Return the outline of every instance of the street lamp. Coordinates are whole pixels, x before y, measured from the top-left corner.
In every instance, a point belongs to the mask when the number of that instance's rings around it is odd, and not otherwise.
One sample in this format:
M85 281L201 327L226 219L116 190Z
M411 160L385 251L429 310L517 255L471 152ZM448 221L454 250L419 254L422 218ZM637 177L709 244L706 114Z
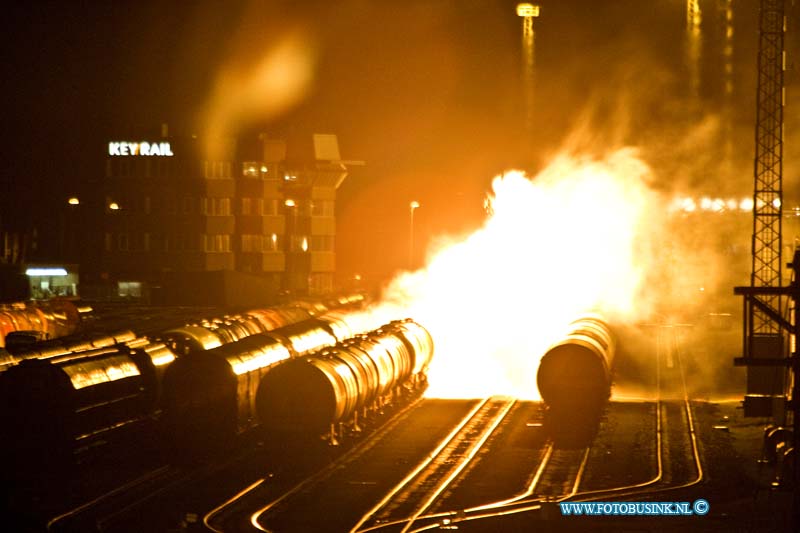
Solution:
M80 203L78 196L70 196L67 200L67 205L66 209L60 209L60 216L61 220L60 229L60 244L62 259L66 261L74 259L73 255L75 254L76 212Z
M523 84L525 104L525 132L529 139L532 133L533 121L533 112L534 100L533 96L535 52L534 47L534 38L533 19L540 16L540 6L529 3L519 3L516 8L517 15L523 19Z
M409 239L409 268L412 268L414 263L414 212L422 205L417 201L415 200L410 202L409 206L410 208L410 216Z

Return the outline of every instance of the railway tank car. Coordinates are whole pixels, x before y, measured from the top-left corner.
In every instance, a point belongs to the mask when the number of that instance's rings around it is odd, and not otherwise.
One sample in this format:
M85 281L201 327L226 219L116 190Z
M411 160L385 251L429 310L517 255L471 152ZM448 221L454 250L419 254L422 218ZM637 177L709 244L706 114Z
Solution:
M378 408L425 382L422 377L414 375L414 371L425 372L433 354L433 343L429 333L422 326L410 321L392 323L380 329L309 356L291 360L270 371L261 381L256 398L256 407L260 421L266 430L279 433L329 434L332 443L336 443L337 435L341 436L344 423L351 422L352 429L357 429L358 413L363 413L370 408Z
M18 467L40 472L64 473L74 462L75 454L102 445L123 435L125 429L129 429L149 419L154 407L155 374L152 368L152 361L146 362L138 355L134 355L123 344L46 359L26 359L0 374L0 419L5 434L14 437L4 439L1 445L5 457L14 457Z
M254 309L241 314L203 321L202 325L188 325L153 336L139 337L130 331L77 335L21 347L14 353L0 349L0 424L5 434L14 436L0 441L0 453L7 457L19 458L20 470L9 469L13 476L29 469L32 476L65 471L86 450L96 451L109 449L103 444L124 441L129 429L145 429L150 437L159 422L176 414L161 412L164 405L174 406L187 399L194 407L194 423L173 424L173 429L191 428L203 416L217 416L216 427L227 428L222 434L227 437L253 425L255 394L261 373L273 364L290 356L302 356L337 342L329 322L299 307L284 306L275 308ZM233 403L227 387L232 374L234 385ZM167 379L167 370L174 366L173 378ZM194 391L187 388L187 384L199 384Z
M8 356L0 360L0 373L12 365L26 359L46 359L73 354L77 354L94 349L132 342L137 339L136 334L129 330L122 330L108 333L85 333L65 336L32 343L27 340L19 342L14 342L13 332L7 339L8 343L7 350Z
M173 453L187 453L190 457L216 451L227 444L232 444L234 437L257 426L256 393L262 379L274 367L292 358L301 357L335 345L338 341L324 318L314 318L266 332L253 335L203 351L198 350L179 357L165 372L163 382L162 413L161 422L163 439L168 450ZM347 320L343 315L338 315L340 320ZM345 328L348 332L355 326Z
M611 370L615 354L615 339L606 321L599 316L589 315L576 320L570 324L564 336L550 346L540 361L537 377L537 384L542 399L552 410L562 413L596 413L604 406L611 394Z
M10 333L18 331L35 331L42 332L48 339L72 334L77 331L81 323L83 310L70 301L61 298L33 303L20 303L0 305L0 347L5 347L5 337Z
M261 378L273 366L289 358L291 352L282 342L265 334L257 334L232 343L176 360L165 372L161 420L165 445L172 454L179 454L211 451L232 443L232 438L253 426L255 422L255 393Z

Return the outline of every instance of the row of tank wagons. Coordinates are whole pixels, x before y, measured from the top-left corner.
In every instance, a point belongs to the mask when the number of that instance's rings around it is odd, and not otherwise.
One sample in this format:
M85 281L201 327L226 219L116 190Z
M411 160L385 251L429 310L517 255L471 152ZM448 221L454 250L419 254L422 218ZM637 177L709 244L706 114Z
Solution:
M167 441L181 441L174 433L176 414L166 411L180 404L174 400L184 394L173 391L182 382L181 369L187 369L198 389L184 393L209 406L208 423L199 416L192 424L209 424L217 430L232 422L237 432L251 424L252 415L232 417L216 424L217 411L244 401L248 381L254 384L258 375L286 358L304 356L321 348L335 345L340 339L333 334L364 326L363 313L336 311L317 317L288 308L255 311L221 321L209 320L209 326L193 325L168 331L153 339L136 337L115 344L45 357L26 358L0 374L0 404L3 428L15 438L2 441L7 453L54 467L58 463L69 463L74 454L123 438L132 431L141 431L142 426L165 427ZM234 404L214 403L221 389L213 387L220 367L229 368L237 384ZM225 343L234 335L255 330L253 320L263 328L260 332ZM349 325L347 319L351 314L359 319ZM170 377L166 380L165 371L174 367Z
M568 417L572 420L578 417L588 423L598 416L611 396L612 378L611 371L614 359L616 342L607 321L596 315L588 315L572 322L558 341L552 344L541 359L537 373L537 383L541 398L551 411L556 415Z
M266 431L277 433L327 434L331 443L335 444L348 432L360 432L359 420L424 388L428 369L433 353L433 341L428 330L409 319L390 323L368 334L357 336L343 343L319 351L313 355L294 359L274 369L261 380L256 393L255 404L258 418Z
M60 299L53 299L45 301L25 302L0 305L0 348L4 348L10 352L17 346L30 344L40 340L65 336L72 334L77 330L81 322L81 316L91 312L91 308L77 305L70 300Z
M203 319L168 332L168 338L158 334L154 339L168 342L177 353L206 349L254 334L273 330L286 325L304 321L324 312L332 322L338 314L351 313L365 300L363 295L357 294L328 299L324 305L318 302L297 302L290 305L272 308L251 310L241 314ZM155 342L150 339L141 340L132 330L122 330L117 332L105 333L84 332L61 336L45 334L44 339L34 343L29 342L9 344L6 350L0 350L0 372L24 359L48 359L53 357L86 352L92 349L133 342L136 348ZM14 333L36 333L33 331L18 331Z
M764 437L763 459L765 463L774 469L774 480L772 484L773 488L788 490L792 490L794 486L795 450L794 445L794 435L791 428L780 426L770 425L765 428Z

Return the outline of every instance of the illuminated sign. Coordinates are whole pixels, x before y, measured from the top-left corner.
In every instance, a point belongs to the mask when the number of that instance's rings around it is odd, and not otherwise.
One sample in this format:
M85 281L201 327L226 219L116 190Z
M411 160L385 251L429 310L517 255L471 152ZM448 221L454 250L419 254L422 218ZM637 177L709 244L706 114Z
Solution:
M144 142L109 142L108 152L110 156L174 156L169 142L152 143Z
M67 271L63 268L28 268L25 272L27 276L31 277L52 276L67 276Z

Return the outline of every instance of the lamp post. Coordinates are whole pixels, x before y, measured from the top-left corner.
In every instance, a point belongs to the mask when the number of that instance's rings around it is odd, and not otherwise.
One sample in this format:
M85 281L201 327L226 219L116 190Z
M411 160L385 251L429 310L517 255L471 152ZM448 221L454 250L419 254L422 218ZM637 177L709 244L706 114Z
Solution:
M79 197L72 196L67 199L67 205L66 209L61 211L62 216L61 220L60 237L61 251L62 261L72 261L76 260L75 239L76 227L76 216L75 212L80 204Z
M415 200L410 202L409 206L410 208L410 215L409 238L409 269L413 268L414 260L414 212L422 205L417 201Z
M530 142L533 128L534 86L535 50L533 19L539 16L540 12L540 6L529 3L519 3L516 8L517 15L523 19L523 82L525 113L525 133L528 138L527 141Z

